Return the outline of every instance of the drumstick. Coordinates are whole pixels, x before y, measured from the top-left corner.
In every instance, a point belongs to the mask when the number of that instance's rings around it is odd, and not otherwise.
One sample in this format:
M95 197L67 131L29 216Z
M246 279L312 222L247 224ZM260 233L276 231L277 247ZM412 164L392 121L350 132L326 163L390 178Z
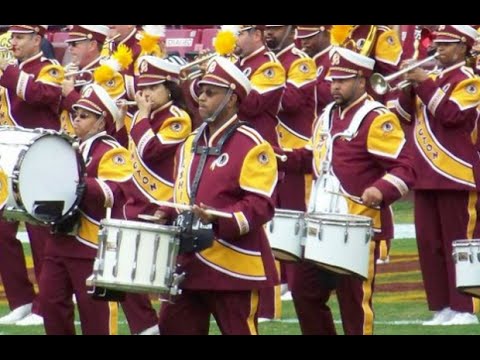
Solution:
M352 200L366 206L374 209L379 210L381 209L380 206L369 206L365 204L364 204L363 200L359 197L354 196L346 194L328 191L325 191L326 193L338 196L341 196Z
M156 205L163 206L173 208L180 210L190 211L192 210L192 206L183 204L180 204L163 201L155 201ZM216 216L222 218L226 218L230 219L234 217L233 216L232 214L220 211L208 209L204 209L205 212L209 215Z

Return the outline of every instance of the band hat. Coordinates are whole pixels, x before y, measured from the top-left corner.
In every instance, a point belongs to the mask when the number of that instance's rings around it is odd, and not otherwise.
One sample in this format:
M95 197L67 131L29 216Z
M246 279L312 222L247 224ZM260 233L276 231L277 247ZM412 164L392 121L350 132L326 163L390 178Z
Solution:
M106 25L74 25L69 31L69 38L64 42L68 43L87 40L95 40L99 43L103 44L107 36L109 29Z
M149 86L163 83L166 81L171 81L178 84L180 81L181 66L173 62L153 56L144 56L139 59L139 67L138 86Z
M322 32L330 30L331 26L332 25L297 25L297 39L303 39L307 38L312 37Z
M331 54L331 65L328 76L329 79L344 79L353 78L357 76L362 76L366 78L370 77L372 75L375 64L375 60L357 53L348 49L339 47L335 47Z
M468 47L472 47L479 36L479 33L472 26L466 25L440 25L434 33L434 43L449 43L460 42L465 43Z
M91 84L86 87L82 92L82 96L72 108L76 111L79 107L104 117L107 124L112 124L120 118L121 114L120 110L117 106L115 102L109 95L105 89L100 86L95 84Z
M234 90L240 101L246 98L252 89L250 81L240 69L230 61L225 58L217 56L209 62L206 73L198 84L201 85L212 85Z
M253 29L257 29L263 31L265 30L266 25L237 25L240 27L239 32L247 31Z
M9 32L14 33L26 33L24 34L32 33L36 33L42 36L44 36L46 32L48 29L48 25L10 25L9 30Z

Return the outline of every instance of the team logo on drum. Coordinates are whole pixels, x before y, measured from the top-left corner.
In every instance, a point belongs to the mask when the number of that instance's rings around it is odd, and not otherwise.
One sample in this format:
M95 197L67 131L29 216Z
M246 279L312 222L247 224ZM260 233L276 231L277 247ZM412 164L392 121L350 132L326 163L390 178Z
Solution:
M142 61L139 67L140 73L142 73L142 74L147 72L148 70L148 63L145 59L144 61Z
M114 164L119 165L124 165L126 164L126 160L124 156L120 155L118 155L113 158L113 160Z
M391 122L387 122L383 124L382 128L384 132L389 133L393 131L394 129L394 127L392 123Z
M265 165L269 163L269 157L267 153L264 152L259 155L258 160L261 164Z
M332 57L331 64L334 66L336 66L340 64L340 59L341 57L339 53L335 53Z

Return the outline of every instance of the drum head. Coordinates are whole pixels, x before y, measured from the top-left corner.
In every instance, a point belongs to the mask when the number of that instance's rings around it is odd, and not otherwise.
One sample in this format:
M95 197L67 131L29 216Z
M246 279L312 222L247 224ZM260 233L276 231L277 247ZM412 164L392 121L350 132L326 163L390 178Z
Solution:
M49 217L44 214L50 212L52 217L57 219L67 214L72 208L77 199L76 190L80 178L77 154L68 140L60 136L46 135L35 141L28 149L20 165L19 180L19 194L26 211L37 220L44 221Z

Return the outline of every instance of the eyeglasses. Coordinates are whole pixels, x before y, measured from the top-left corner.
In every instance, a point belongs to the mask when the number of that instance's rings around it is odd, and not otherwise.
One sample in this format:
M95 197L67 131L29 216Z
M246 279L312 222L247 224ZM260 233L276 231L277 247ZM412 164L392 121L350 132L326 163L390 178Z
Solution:
M75 47L79 44L82 43L84 43L90 40L87 39L86 40L82 40L70 42L69 41L68 46Z
M205 89L201 89L200 94L200 95L204 94L207 97L213 97L217 95L222 94L222 92L220 91L214 91L213 89L209 88Z
M76 113L75 114L75 118L79 118L83 120L86 119L94 117L98 117L95 114L91 113L82 112L78 112Z

